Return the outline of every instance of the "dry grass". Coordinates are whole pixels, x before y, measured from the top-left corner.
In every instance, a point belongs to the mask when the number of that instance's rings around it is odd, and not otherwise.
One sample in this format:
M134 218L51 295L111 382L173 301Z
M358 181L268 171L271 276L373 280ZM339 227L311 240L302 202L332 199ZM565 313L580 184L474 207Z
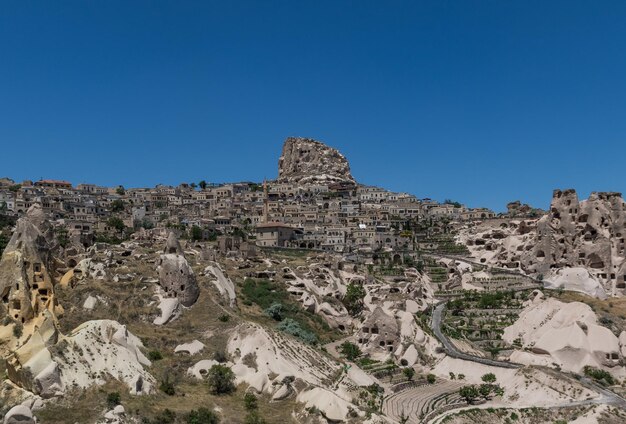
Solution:
M147 352L157 350L164 358L154 362L148 370L159 382L167 378L174 383L176 394L170 397L159 391L149 396L131 396L124 384L112 380L103 386L73 391L36 414L41 422L55 424L94 423L107 410L106 399L108 392L119 392L127 412L130 416L153 418L167 408L181 416L200 407L217 408L221 411L222 423L243 423L246 415L243 399L246 387L240 386L234 394L226 396L215 396L210 394L206 383L191 378L186 373L187 369L201 359L212 359L216 352L225 352L228 339L234 328L241 322L241 318L267 323L271 321L260 309L239 304L242 310L235 312L228 307L208 278L200 276L206 264L198 263L195 257L187 256L188 261L195 271L200 289L199 299L193 307L184 310L180 317L164 326L156 326L151 322L159 313L154 297L154 284L139 282L140 277L157 278L155 264L149 261L137 260L127 257L118 268L108 269L109 277L106 281L88 279L73 288L57 288L56 295L66 314L59 321L62 333L68 334L84 321L100 319L114 319L127 326L129 330L143 341ZM293 399L272 404L268 396L259 396L259 414L269 423L295 423L292 413L303 409ZM192 357L173 353L176 345L188 342L197 339L207 345L203 351ZM226 261L225 270L234 283L239 294L247 270L237 270ZM102 297L108 301L107 305L100 303L91 311L84 310L81 305L89 295ZM114 274L136 273L135 281L111 281ZM300 265L306 263L302 257L288 257ZM218 318L226 313L231 318L225 323ZM152 257L156 252L145 250ZM258 265L261 270L266 265Z

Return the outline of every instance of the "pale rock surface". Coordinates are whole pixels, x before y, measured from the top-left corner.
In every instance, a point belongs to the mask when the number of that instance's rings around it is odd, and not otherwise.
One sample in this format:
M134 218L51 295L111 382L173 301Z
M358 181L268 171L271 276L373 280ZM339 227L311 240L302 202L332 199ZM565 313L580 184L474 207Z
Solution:
M185 353L190 355L194 355L198 353L204 349L205 345L201 342L197 340L192 341L192 342L176 346L175 353Z
M225 276L223 271L219 264L214 262L210 265L206 267L204 271L206 275L212 275L214 278L213 282L222 297L229 302L229 307L234 307L236 304L236 296L234 283L230 279Z
M523 346L531 348L531 352L515 351L510 360L530 364L558 363L565 371L580 372L585 365L605 368L615 375L624 375L624 368L619 366L620 350L618 338L608 328L598 325L596 315L588 305L578 302L564 303L552 298L544 298L537 296L524 309L515 323L504 330L503 340L510 343L519 338Z
M206 375L212 366L220 364L214 360L201 360L193 366L188 369L187 373L193 376L198 379L203 379Z
M7 413L4 418L3 424L35 424L37 421L33 415L31 410L27 406L21 405L17 405L10 409Z
M115 321L107 320L86 321L78 327L68 336L62 337L60 343L64 343L63 357L54 357L61 370L61 379L65 387L75 386L84 388L94 384L105 384L107 374L127 384L132 394L139 394L150 393L153 389L156 380L143 368L152 364L142 353L143 344L141 340L128 331L126 327Z
M481 384L483 375L487 373L495 374L497 383L504 389L505 394L503 400L493 404L494 407L505 406L518 408L533 407L548 407L574 401L579 401L598 397L597 393L589 390L573 381L567 382L550 375L539 370L527 369L511 369L489 366L473 362L469 363L463 360L445 357L434 368L432 372L441 378L448 379L450 371L457 375L464 374L466 384Z
M152 322L156 325L163 325L169 322L179 316L180 312L180 302L178 298L174 297L163 297L159 292L156 296L158 297L159 301L158 307L161 313L161 315L155 318Z
M87 310L93 310L95 307L97 303L97 298L93 297L94 296L89 295L85 300L82 307Z
M606 292L598 280L591 275L588 270L582 267L569 267L551 271L543 280L545 288L559 289L559 288L570 291L575 291L587 294L587 295L601 299L607 299Z
M292 338L273 332L255 324L248 323L239 326L229 340L227 350L233 360L232 369L236 376L236 384L246 383L255 391L269 393L273 396L282 397L287 389L283 388L287 382L294 382L289 386L291 391L296 387L306 387L297 393L297 400L309 406L315 406L328 418L334 420L345 420L350 411L357 409L352 403L352 396L348 386L371 382L371 378L355 369L352 375L346 375L343 383L333 390L324 389L320 387L340 369L340 365L314 349ZM254 362L254 368L244 364Z

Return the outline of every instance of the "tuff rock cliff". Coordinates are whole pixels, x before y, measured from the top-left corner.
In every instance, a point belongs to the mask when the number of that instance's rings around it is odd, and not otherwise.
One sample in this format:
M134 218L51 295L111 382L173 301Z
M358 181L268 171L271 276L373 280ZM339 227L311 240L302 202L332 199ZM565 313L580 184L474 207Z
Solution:
M337 150L313 139L294 137L289 137L285 141L279 163L279 172L278 181L282 183L315 183L354 182L347 159Z

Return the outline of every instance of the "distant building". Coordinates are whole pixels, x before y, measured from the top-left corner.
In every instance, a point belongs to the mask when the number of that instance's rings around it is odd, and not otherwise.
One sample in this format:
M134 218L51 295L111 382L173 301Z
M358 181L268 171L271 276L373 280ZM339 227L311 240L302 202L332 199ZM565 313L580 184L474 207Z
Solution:
M289 241L294 240L298 231L297 229L286 224L275 222L268 222L270 223L259 224L256 228L257 246L270 247L285 247Z
M40 180L34 183L35 188L36 187L57 188L62 188L71 189L73 185L69 182L61 180L57 180L47 179L45 180Z

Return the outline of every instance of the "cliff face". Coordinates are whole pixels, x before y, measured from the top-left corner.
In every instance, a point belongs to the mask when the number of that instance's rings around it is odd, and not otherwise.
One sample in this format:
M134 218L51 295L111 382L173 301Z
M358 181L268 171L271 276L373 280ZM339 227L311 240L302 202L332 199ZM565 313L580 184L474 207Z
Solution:
M604 192L592 193L587 200L580 201L574 190L555 190L549 213L538 222L536 246L523 258L529 268L537 272L545 272L555 268L579 266L585 267L602 282L607 291L625 287L626 269L625 239L626 235L626 205L620 193Z
M279 163L279 172L278 181L282 183L315 183L354 182L347 159L337 150L313 139L294 137L289 137L285 141Z
M0 304L0 319L7 315L14 321L23 324L40 315L46 310L53 313L58 312L54 294L54 283L52 275L53 262L51 252L53 248L54 238L51 227L39 206L32 206L26 215L18 220L15 231L4 252L0 264L0 296L2 300Z
M513 222L500 228L477 232L470 237L468 244L474 255L482 261L513 268L519 268L528 273L551 279L572 280L572 275L577 274L581 284L589 284L593 280L608 294L618 295L626 293L626 205L620 193L608 192L594 192L585 200L579 200L577 193L572 189L554 191L549 212L537 221L523 220L517 225Z

